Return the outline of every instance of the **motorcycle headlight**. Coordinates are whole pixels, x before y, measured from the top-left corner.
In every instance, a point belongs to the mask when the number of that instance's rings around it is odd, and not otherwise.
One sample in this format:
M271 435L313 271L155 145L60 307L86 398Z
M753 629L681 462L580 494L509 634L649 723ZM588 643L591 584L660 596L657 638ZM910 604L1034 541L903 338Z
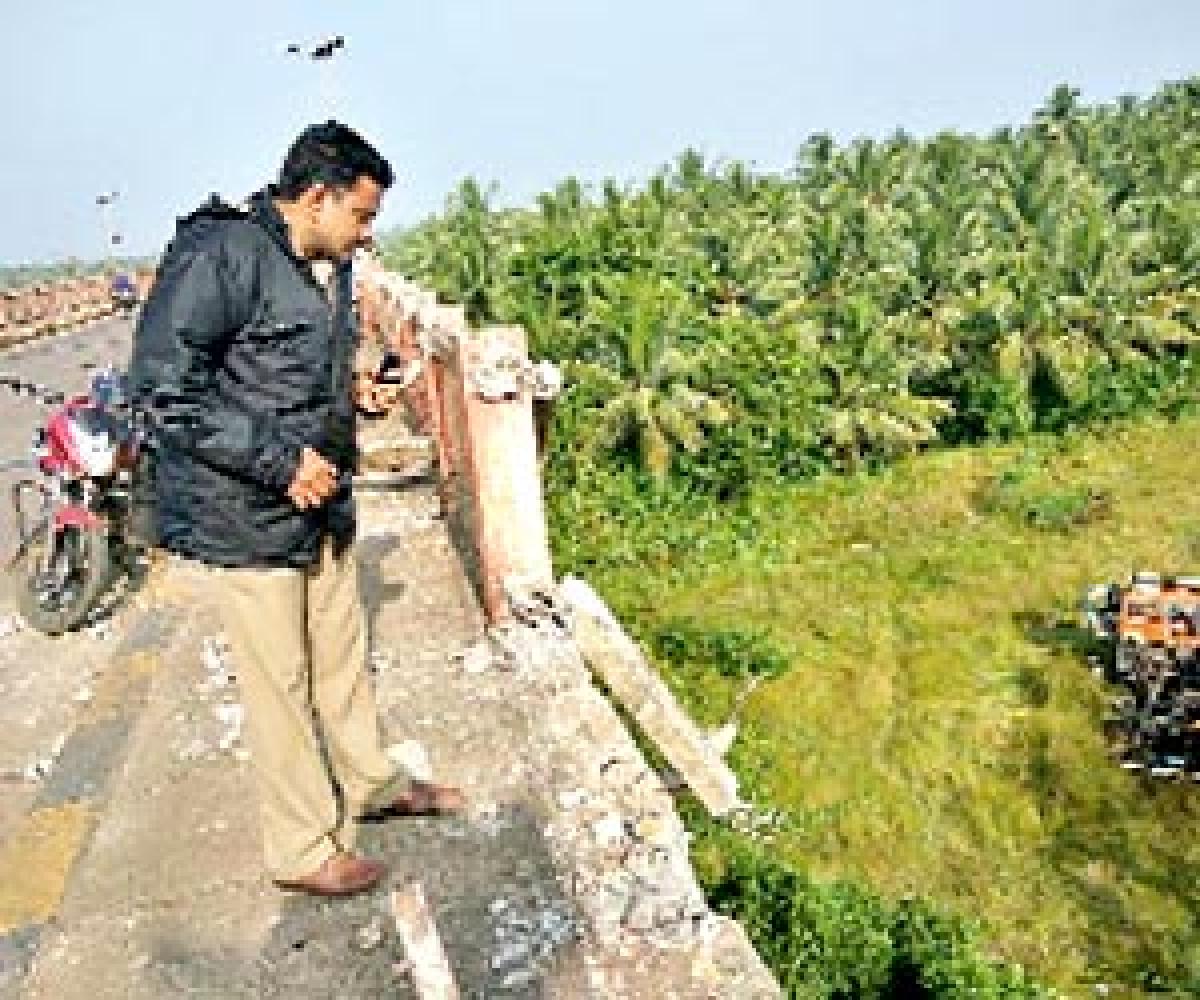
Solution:
M114 471L117 448L115 437L104 424L93 427L87 421L77 419L72 421L72 438L80 464L86 474L92 477L103 477L111 475Z

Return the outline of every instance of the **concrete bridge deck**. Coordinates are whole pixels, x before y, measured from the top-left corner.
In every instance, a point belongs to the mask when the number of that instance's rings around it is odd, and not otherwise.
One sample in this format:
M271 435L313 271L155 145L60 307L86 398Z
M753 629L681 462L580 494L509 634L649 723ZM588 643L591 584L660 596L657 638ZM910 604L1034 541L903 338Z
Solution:
M235 676L206 596L204 570L171 560L158 563L107 619L81 632L53 640L19 627L9 592L0 597L0 992L2 1000L157 1000L169 997L377 998L419 996L395 925L392 890L421 883L462 996L576 998L758 998L779 994L736 925L708 913L686 862L686 839L669 796L591 680L570 639L546 627L510 630L501 649L485 639L484 617L429 485L363 491L360 554L372 625L372 666L389 737L442 778L464 785L472 804L464 818L393 821L364 828L363 848L392 864L387 887L364 897L325 903L278 893L262 872L249 758L241 744ZM129 325L112 320L3 355L4 366L54 386L82 385L87 365L124 359ZM39 409L32 403L5 401L0 430L0 459L24 449ZM366 433L386 436L399 428L376 423ZM3 511L0 538L12 538Z

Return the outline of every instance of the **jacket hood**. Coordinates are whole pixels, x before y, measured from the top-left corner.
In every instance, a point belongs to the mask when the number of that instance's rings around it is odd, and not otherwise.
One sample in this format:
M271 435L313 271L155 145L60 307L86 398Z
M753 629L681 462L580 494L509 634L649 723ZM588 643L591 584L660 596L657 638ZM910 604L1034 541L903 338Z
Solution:
M181 217L177 222L176 241L182 236L197 237L215 224L233 220L253 223L268 236L297 267L309 282L320 288L321 284L314 275L312 264L298 256L292 244L289 226L276 204L278 191L275 185L269 185L249 196L238 205L232 205L215 193L189 215ZM348 261L334 264L335 273L351 272L352 262Z
M295 256L291 243L288 225L275 204L276 188L271 184L246 198L247 215L262 228L278 243L288 251L289 255Z
M216 193L211 194L207 200L189 214L179 218L177 224L179 230L205 226L211 223L233 220L246 220L254 222L267 233L293 257L288 227L286 222L274 203L275 188L269 185L247 197L244 201L236 205L230 203Z
M195 225L214 221L246 218L246 210L227 203L219 194L212 193L206 201L190 213L177 219L177 228L181 229Z

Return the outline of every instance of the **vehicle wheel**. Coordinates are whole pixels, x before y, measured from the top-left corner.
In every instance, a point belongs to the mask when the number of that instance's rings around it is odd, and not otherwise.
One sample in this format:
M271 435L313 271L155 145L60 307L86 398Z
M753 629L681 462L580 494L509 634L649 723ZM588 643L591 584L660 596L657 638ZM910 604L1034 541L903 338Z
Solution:
M31 543L23 561L23 576L19 586L19 612L30 626L48 635L58 635L82 625L109 585L113 577L112 557L109 540L105 532L68 525L55 537L47 525ZM47 566L45 555L47 545L53 546L53 552Z

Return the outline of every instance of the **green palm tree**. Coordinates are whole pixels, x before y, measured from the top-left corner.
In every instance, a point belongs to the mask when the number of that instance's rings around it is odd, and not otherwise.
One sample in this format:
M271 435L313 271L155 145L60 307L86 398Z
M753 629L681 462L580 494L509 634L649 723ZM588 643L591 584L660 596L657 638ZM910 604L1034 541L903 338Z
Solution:
M855 470L871 455L887 457L912 451L938 438L938 421L952 414L952 405L945 399L915 393L914 382L942 370L949 361L935 349L921 342L923 330L903 317L888 319L868 296L862 294L843 300L823 316L824 330L816 320L806 324L812 336L819 339L822 347L816 352L827 386L825 400L819 408L820 435L838 466Z
M602 361L575 363L570 372L603 400L584 429L584 452L612 451L632 446L640 465L658 482L667 479L675 447L694 454L704 447L707 429L725 423L731 415L725 402L691 384L703 370L703 350L686 353L679 345L679 328L687 312L688 300L672 282L661 275L645 272L610 277L601 283L601 294L592 302L589 323L603 333L605 348Z

